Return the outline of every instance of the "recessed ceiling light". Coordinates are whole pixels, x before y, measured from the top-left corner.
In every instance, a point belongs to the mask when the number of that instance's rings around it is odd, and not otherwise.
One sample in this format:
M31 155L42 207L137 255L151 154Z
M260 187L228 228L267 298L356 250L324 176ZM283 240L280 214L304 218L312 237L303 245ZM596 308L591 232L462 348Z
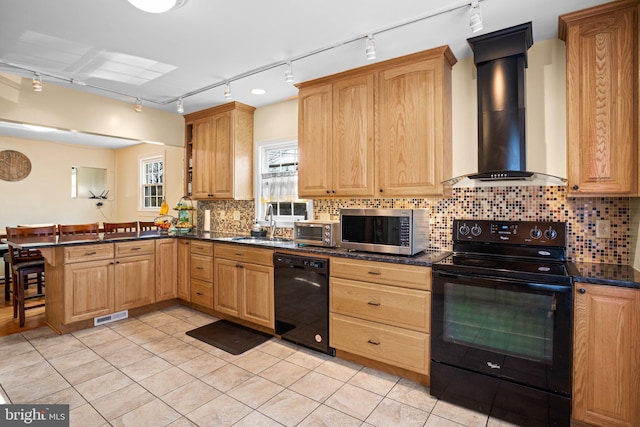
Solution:
M252 89L251 92L252 94L257 95L261 95L266 94L266 90L262 89Z
M186 0L128 0L132 5L146 12L153 13L163 13L173 9L176 9L183 6L186 2Z

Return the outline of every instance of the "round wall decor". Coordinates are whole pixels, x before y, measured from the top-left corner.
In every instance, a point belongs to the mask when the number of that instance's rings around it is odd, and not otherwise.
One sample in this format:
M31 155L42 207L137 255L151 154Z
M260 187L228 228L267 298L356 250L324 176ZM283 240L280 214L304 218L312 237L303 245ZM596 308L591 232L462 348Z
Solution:
M11 150L0 151L0 179L6 181L19 181L27 177L31 171L31 162L27 156L17 151Z

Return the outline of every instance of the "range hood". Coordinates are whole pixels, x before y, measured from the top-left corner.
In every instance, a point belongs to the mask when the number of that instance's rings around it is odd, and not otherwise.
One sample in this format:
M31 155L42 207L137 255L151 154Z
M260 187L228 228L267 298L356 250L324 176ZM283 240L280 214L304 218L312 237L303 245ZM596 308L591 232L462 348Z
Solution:
M566 185L565 179L544 174L531 172L526 170L525 120L526 122L525 73L528 59L527 52L533 43L531 22L468 39L469 44L474 54L474 61L477 71L478 125L478 173L463 176L447 180L445 184L460 187L470 186L555 185Z

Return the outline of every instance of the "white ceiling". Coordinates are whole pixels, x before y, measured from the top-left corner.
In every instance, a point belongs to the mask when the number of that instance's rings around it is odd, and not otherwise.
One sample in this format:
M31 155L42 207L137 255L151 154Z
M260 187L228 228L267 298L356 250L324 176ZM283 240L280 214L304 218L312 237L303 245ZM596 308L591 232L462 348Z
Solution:
M534 41L557 37L558 15L602 3L608 0L481 0L484 30L474 34L469 29L469 1L433 0L239 0L223 2L215 0L190 0L181 8L162 14L149 14L136 9L126 0L0 0L0 70L30 78L34 74L6 65L7 63L42 72L44 85L57 84L133 103L136 97L142 98L144 106L176 113L175 99L206 87L221 85L184 99L185 114L227 102L223 95L225 81L230 80L233 99L257 108L296 96L297 88L284 80L285 64L235 81L234 78L269 65L283 63L293 58L294 84L368 64L365 54L365 36L374 33L378 61L448 44L458 59L471 54L466 39L532 20ZM104 88L107 92L46 76L51 75ZM252 88L266 89L266 95L250 94ZM329 50L296 60L302 56L325 48ZM438 13L458 6L454 11Z

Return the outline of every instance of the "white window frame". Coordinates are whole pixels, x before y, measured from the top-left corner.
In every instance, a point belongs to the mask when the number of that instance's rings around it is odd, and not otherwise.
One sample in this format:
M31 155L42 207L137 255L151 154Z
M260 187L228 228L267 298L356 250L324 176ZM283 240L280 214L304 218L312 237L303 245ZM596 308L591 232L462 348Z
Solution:
M158 206L145 206L145 192L144 190L147 185L155 185L162 188L162 198L166 198L165 183L164 179L166 172L165 168L166 164L164 156L154 156L140 159L139 166L140 181L139 182L139 209L142 211L158 211L160 207L160 203ZM163 170L162 177L162 182L160 185L156 184L146 184L146 165L153 163L158 163L158 162L162 163Z
M297 146L297 140L286 139L286 140L265 141L256 143L255 149L254 178L255 218L261 226L269 226L268 221L265 220L265 209L261 202L261 195L262 171L267 167L267 158L266 153L268 150L283 149L293 145ZM274 215L274 219L278 228L293 228L294 221L305 219L303 215L297 216L280 216ZM310 220L312 216L313 203L312 200L300 200L307 203L307 215Z

